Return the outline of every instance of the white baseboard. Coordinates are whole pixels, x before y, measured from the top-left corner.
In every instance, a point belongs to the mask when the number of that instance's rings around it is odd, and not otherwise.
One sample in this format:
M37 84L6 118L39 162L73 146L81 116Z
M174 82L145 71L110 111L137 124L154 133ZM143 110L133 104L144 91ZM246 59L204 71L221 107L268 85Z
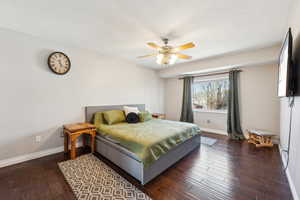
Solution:
M2 160L0 160L0 168L16 164L31 160L54 154L59 153L64 151L64 146L60 146L60 147L53 148L36 152L31 153L6 159ZM77 147L81 147L82 146L82 142L80 142L76 144Z
M57 153L64 151L64 147L62 146L60 147L54 148L37 152L35 152L19 156L7 159L1 160L0 161L0 168L12 165L23 162L30 160L40 158L49 155Z
M287 168L286 173L286 174L289 184L293 197L294 200L300 200L299 195L298 197L297 191L292 179L291 178L290 171L289 173L289 168ZM287 160L285 155L284 154L280 145L278 145L279 150L280 154L283 164L286 164Z
M215 129L205 128L200 128L202 132L203 131L206 132L219 134L224 135L228 135L227 132L227 131Z

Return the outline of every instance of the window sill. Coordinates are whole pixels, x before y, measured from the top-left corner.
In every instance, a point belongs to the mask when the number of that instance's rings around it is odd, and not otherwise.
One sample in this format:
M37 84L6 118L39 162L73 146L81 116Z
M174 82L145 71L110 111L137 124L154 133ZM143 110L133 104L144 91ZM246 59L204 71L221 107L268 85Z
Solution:
M208 113L212 113L223 114L227 114L227 111L213 110L209 110L197 109L193 109L193 112Z

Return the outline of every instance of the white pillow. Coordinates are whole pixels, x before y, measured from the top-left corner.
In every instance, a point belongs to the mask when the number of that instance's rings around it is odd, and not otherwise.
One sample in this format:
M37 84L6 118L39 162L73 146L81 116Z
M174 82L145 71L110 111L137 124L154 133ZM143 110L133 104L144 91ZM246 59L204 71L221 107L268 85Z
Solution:
M132 112L138 114L139 112L138 108L137 107L133 107L125 106L123 108L125 112L126 117L128 114Z

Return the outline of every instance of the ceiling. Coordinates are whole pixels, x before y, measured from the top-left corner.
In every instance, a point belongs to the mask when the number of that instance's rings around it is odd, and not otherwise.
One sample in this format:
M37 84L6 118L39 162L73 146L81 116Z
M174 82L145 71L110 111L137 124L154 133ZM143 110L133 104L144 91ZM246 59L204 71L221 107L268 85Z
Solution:
M181 52L192 56L194 60L234 51L267 46L280 42L286 31L287 22L290 0L228 0L224 1L216 0L188 0L184 1L166 0L110 0L106 1L96 0L67 0L0 0L0 27L9 29L83 48L97 50L100 54L117 56L148 67L159 68L154 58L144 59L136 59L137 56L153 53L155 51L146 46L146 42L156 42L161 45L160 37L168 37L171 45L175 46L193 41L197 47Z

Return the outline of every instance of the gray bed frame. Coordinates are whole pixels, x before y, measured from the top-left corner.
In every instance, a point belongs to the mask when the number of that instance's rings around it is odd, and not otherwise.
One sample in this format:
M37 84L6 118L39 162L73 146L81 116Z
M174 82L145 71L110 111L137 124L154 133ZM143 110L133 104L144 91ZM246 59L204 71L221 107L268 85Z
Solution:
M148 167L146 169L140 159L133 153L121 146L99 135L96 136L96 151L121 168L141 182L142 185L144 185L167 169L172 165L181 159L189 153L196 148L200 146L200 136L199 134L187 140L186 141L170 150L169 152L163 155L156 161ZM85 108L86 122L92 122L94 113L99 112L110 110L123 110L123 106L131 106L138 107L141 112L145 110L145 104L134 104L132 105L120 105L98 106L89 106Z

